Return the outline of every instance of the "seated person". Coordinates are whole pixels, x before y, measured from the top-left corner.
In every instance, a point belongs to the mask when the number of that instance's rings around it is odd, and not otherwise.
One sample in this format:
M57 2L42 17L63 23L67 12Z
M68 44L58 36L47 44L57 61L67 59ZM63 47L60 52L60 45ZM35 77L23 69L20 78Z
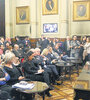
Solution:
M48 84L51 90L52 88L50 84L49 74L45 71L44 70L39 68L40 67L35 66L34 61L33 63L33 59L35 55L32 51L28 51L26 55L27 56L24 62L23 63L23 67L26 79L27 78L29 78L34 81L43 81L47 83L47 86ZM49 91L47 91L47 96L51 96L49 93Z
M22 68L22 63L21 63L19 58L17 57L15 57L13 61L13 65L17 68L21 75L24 76L24 74ZM23 60L24 60L24 59L23 58ZM26 80L26 79L25 78L25 80Z
M20 81L24 80L26 78L22 76L18 69L16 68L16 66L13 65L13 62L15 58L15 55L12 52L9 52L5 54L5 59L4 59L4 62L5 64L4 64L4 69L6 70L8 74L10 75L10 80L7 82L8 85L14 85L16 83L20 82ZM32 95L23 94L25 95L26 100L29 100L29 99L32 100ZM20 100L20 99L16 99L16 100ZM18 92L17 92L18 93ZM19 94L18 95L19 95Z
M48 73L50 75L48 76L52 76L52 78L50 78L51 80L51 82L55 83L55 79L58 77L59 78L58 72L57 71L56 66L49 63L50 64L45 63L48 62L44 59L47 58L45 56L40 54L40 49L38 48L37 47L34 51L34 55L35 55L33 59L33 63L36 64L34 65L42 69ZM53 78L53 81L52 79Z
M52 52L54 56L58 59L60 59L66 61L67 61L67 57L69 56L65 55L63 51L59 49L59 45L57 44L56 44L53 49Z
M52 59L48 49L47 48L43 50L41 54L42 55L44 56L44 65L48 66L46 67L52 70L50 71L54 72L53 73L56 79L59 78L59 75L57 71L56 66L52 64L52 60L54 60L53 57ZM45 60L45 58L46 58L46 59Z
M45 82L49 85L50 85L49 77L48 73L47 73L42 69L38 69L40 68L36 67L32 60L33 60L34 54L32 51L29 51L27 54L27 60L26 58L23 64L24 72L25 72L25 76L26 78L30 78L32 80L39 81L43 81L43 78ZM43 74L39 76L39 75L36 74L41 73Z
M10 44L7 42L5 47L3 51L5 55L5 53L8 49L9 51Z
M13 62L15 58L15 55L11 52L9 52L5 54L5 59L4 64L5 62L4 67L4 69L7 71L11 78L10 79L8 82L9 85L12 85L26 78L22 76L18 70L14 64L13 66Z
M16 44L15 43L14 48L12 51L15 55L16 57L21 58L22 58L22 57L19 46L20 45Z
M10 79L10 77L8 73L1 67L0 68L0 91L1 89L0 94L0 100L8 100L6 99L15 100L20 100L19 96L18 95L18 94L15 89L14 89L9 85L7 85L7 84Z
M3 91L7 92L9 96L10 97L6 99L10 99L11 91L12 90L11 87L6 84L7 81L9 81L10 77L3 68L0 67L0 90ZM2 98L3 98L3 97L2 96Z
M67 56L65 55L64 57L62 53L60 57L59 54L57 52L54 52L51 46L49 46L47 48L49 50L49 52L48 54L47 57L49 60L48 62L52 62L54 64L58 62L65 62L66 59L67 59ZM58 67L57 67L57 70L58 70L60 76L63 73L63 67L61 67L58 69ZM51 60L51 61L50 60Z

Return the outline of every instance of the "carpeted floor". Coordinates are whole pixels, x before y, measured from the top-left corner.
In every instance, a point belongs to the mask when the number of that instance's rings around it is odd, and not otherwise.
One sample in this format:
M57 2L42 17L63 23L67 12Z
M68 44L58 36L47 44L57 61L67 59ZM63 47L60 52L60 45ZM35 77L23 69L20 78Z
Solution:
M45 100L73 100L74 95L74 91L73 86L75 82L75 80L76 80L78 75L77 74L73 74L72 76L71 74L71 80L65 80L62 85L54 85L55 89L49 92L54 96L50 97L45 96ZM35 99L36 100L42 100L42 97L40 95L36 94ZM59 80L58 82L60 82Z

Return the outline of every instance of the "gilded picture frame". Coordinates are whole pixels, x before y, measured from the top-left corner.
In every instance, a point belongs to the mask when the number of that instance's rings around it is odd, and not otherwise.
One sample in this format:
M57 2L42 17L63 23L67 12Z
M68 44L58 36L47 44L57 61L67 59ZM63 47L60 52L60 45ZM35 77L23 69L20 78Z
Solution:
M89 87L89 81L87 80L79 80L75 82L74 87L76 89L88 89Z
M74 1L73 4L73 20L76 21L89 20L90 20L90 2L88 1Z
M42 0L42 14L45 15L51 15L58 14L58 0Z
M16 7L16 24L29 24L30 20L29 21L30 17L29 18L30 14L29 16L30 11L28 6L23 6L21 7Z

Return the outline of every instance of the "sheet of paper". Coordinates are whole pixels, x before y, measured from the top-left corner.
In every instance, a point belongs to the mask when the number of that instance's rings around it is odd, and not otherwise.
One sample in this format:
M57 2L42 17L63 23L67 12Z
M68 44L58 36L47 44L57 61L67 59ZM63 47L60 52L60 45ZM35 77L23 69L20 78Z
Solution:
M32 83L17 83L13 85L12 84L12 88L17 88L28 89L32 89L35 85Z

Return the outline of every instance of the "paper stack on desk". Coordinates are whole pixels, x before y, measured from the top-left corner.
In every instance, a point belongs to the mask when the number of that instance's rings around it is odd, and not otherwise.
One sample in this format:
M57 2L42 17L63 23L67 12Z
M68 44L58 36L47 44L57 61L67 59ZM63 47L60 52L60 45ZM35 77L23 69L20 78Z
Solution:
M29 83L22 81L22 82L14 84L13 86L12 84L12 88L16 88L27 89L32 89L35 85L33 83Z

